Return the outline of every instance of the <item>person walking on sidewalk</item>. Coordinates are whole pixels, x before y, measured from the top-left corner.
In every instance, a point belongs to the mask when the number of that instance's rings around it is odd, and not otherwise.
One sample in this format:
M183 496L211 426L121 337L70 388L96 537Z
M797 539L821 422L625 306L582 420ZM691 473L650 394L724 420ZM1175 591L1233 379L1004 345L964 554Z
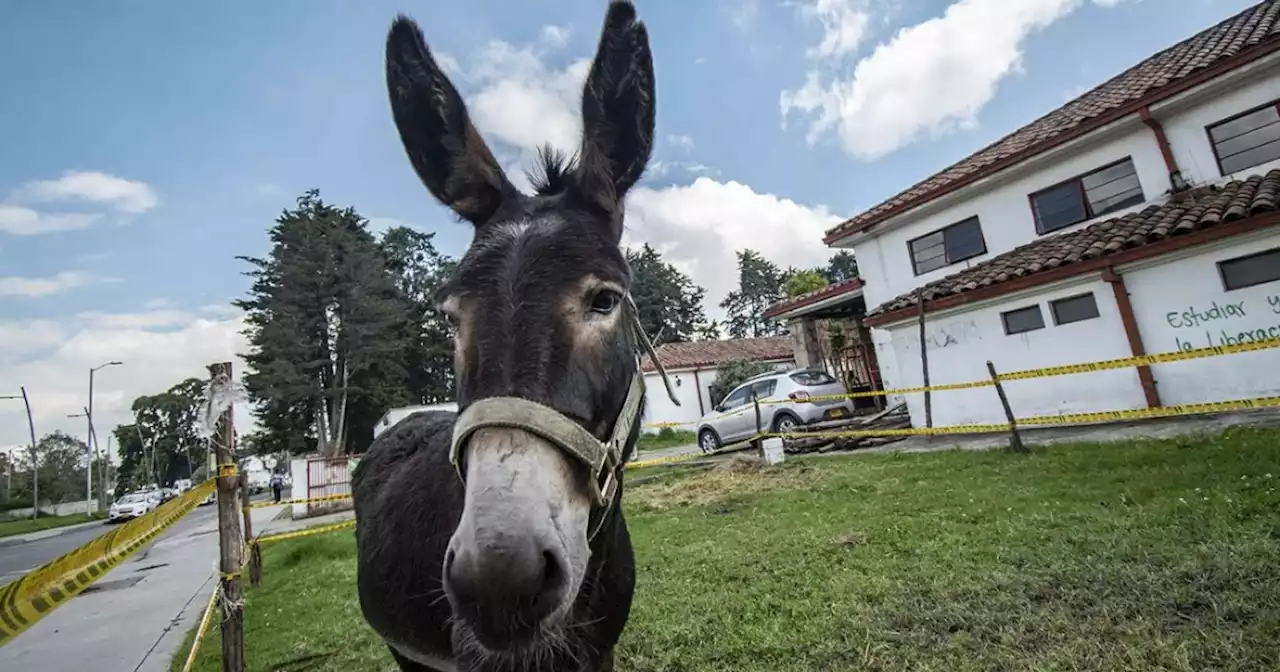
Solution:
M274 502L278 504L281 500L281 496L283 487L283 478L279 472L274 472L270 480L270 484L273 494Z

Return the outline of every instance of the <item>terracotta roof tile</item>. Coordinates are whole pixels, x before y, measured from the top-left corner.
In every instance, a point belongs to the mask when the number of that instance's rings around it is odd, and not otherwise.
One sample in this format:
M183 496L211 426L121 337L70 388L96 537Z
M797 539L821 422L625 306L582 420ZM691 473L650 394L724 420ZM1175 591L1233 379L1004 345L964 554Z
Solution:
M827 298L856 290L862 287L863 283L859 278L849 278L803 294L778 301L766 308L763 314L764 319L769 319L781 313L820 301Z
M961 294L1069 265L1100 258L1212 227L1218 227L1262 213L1276 211L1280 198L1280 169L1216 187L1202 187L1162 204L1150 206L1141 211L1092 224L1084 228L1059 235L1047 236L951 275L924 285L922 289L926 302ZM868 312L872 316L916 306L914 291L890 300Z
M662 344L656 348L657 358L668 371L698 367L712 368L722 363L737 360L762 361L786 359L794 356L791 338L787 336L769 337L674 343ZM642 370L647 372L656 370L647 358L643 363Z
M942 195L969 182L1040 153L1068 138L1067 132L1080 133L1134 111L1141 104L1149 104L1183 90L1195 75L1232 57L1250 58L1268 52L1261 45L1277 46L1280 29L1280 0L1267 0L1153 56L1061 107L885 201L829 230L826 237L827 244L849 234L868 229L898 213Z

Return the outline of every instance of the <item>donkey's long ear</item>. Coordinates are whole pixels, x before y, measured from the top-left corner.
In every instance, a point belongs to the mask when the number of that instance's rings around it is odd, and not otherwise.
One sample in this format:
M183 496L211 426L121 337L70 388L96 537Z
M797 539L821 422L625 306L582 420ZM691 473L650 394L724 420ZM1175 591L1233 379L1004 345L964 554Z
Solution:
M514 190L487 146L470 121L462 98L432 56L416 23L401 14L392 24L386 43L386 69L387 83L394 120L410 160L420 178L437 200L477 226L489 220L507 194Z
M610 210L618 210L626 193L641 176L650 157L655 123L655 99L653 66L646 27L637 21L635 8L630 1L616 0L609 5L596 55L586 79L582 100L583 140L579 154L578 181L585 194Z

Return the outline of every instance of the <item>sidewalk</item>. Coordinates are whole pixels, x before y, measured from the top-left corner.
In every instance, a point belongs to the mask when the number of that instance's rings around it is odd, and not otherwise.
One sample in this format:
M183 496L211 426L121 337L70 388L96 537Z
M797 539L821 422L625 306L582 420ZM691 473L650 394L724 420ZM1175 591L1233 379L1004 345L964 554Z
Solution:
M0 548L4 547L62 535L90 527L101 527L105 529L106 521L99 519L91 521L20 534L0 538Z

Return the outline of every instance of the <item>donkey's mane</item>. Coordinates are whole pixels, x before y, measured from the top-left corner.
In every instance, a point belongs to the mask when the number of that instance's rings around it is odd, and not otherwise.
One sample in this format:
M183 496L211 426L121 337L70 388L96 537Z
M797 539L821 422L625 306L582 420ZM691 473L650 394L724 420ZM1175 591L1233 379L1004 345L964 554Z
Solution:
M577 167L577 157L549 145L541 145L537 151L537 161L535 167L524 171L538 196L549 196L565 192L572 184L574 180L573 174Z

